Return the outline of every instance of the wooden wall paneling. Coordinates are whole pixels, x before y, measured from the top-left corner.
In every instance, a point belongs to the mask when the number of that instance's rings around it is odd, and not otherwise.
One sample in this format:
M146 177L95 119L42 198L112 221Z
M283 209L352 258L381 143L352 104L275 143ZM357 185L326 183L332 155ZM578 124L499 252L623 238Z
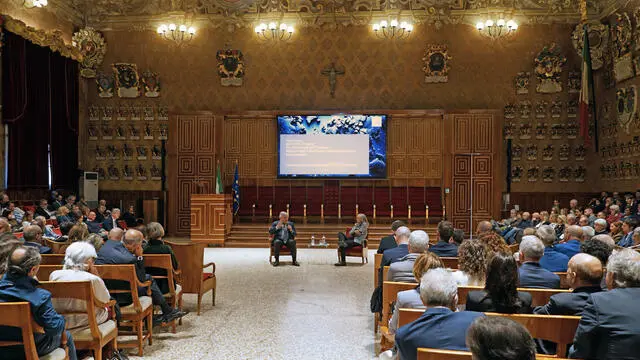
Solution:
M468 114L457 114L452 117L453 121L453 137L454 153L470 153L472 150L472 140L471 136L472 126L472 115Z

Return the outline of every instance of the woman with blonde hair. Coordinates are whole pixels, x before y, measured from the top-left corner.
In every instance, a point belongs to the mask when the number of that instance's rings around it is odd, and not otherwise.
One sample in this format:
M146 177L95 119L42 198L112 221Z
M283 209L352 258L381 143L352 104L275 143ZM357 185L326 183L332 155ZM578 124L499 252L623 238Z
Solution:
M484 286L486 277L488 249L486 245L480 241L466 240L460 246L458 252L458 267L459 271L454 272L454 277L459 286Z
M613 239L616 244L621 240L624 235L622 228L623 222L621 221L616 221L610 224L610 235Z
M65 206L60 206L57 210L56 217L58 224L63 224L64 222L68 222L75 223L74 218L73 220L71 216L69 216L70 210Z
M344 233L338 233L339 245L340 261L334 265L339 266L346 266L346 249L362 245L367 240L368 230L369 223L365 214L361 213L356 216L356 222L350 230L348 238Z
M567 218L566 215L561 215L557 216L557 222L556 220L554 229L556 234L556 238L559 239L564 233L565 227L567 222Z
M68 235L69 241L71 243L79 241L83 241L87 239L89 235L86 225L82 224L75 224L70 230Z
M397 309L404 308L409 308L424 309L425 307L420 297L420 291L419 284L424 274L431 269L440 268L444 268L444 265L438 256L431 252L427 252L422 254L415 260L413 268L413 273L417 283L416 289L414 289L398 292L396 302L394 307L396 310L394 311L389 323L389 334L394 334L397 329L398 321L398 313Z

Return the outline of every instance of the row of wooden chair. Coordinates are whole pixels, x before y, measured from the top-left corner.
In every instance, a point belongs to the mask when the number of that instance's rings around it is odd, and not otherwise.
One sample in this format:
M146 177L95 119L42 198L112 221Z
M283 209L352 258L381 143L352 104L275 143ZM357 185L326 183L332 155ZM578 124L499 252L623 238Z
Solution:
M418 348L417 360L471 360L472 356L471 352L447 350L436 349ZM535 359L548 359L565 360L569 359L560 358L553 356L543 355L537 354Z

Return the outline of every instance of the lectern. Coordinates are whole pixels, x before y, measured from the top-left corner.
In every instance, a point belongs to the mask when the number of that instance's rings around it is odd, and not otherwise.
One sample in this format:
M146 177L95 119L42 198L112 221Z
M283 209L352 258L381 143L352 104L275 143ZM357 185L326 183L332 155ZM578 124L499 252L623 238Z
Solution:
M232 215L231 210L232 198L230 194L193 194L191 197L191 211L190 215L191 229L190 237L192 242L196 242L210 244L224 245L225 237L230 233L232 222Z

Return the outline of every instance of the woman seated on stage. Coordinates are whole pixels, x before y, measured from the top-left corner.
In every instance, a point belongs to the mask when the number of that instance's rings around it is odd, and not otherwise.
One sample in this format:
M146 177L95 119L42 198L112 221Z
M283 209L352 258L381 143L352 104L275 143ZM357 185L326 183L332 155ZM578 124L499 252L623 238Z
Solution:
M366 215L361 213L356 216L356 222L349 232L349 238L343 233L338 233L339 245L339 249L341 258L340 262L339 262L334 265L339 266L346 266L346 249L362 245L367 238L368 230L369 223L368 223Z

